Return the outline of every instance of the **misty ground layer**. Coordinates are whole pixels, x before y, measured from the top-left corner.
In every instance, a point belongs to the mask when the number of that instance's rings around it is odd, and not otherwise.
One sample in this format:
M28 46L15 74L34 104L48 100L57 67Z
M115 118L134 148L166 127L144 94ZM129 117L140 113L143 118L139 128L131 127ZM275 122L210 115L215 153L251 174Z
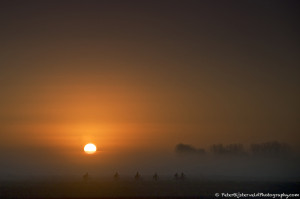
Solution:
M79 180L53 180L35 181L1 182L0 191L0 198L139 198L143 197L150 198L205 198L215 198L215 193L246 193L250 194L255 193L299 193L300 182L264 181L245 181L223 180L205 180L187 179L182 181L170 180L162 180L156 181L143 179L145 180L136 181L129 179L125 179L117 181L95 179L88 182L84 182Z

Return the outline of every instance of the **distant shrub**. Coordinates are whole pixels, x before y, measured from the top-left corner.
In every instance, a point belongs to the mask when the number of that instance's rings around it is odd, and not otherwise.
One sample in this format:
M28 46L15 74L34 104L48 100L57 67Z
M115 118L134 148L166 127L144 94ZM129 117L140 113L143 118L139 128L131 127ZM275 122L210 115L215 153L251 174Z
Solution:
M242 144L233 144L225 145L225 146L222 144L216 144L218 145L213 145L210 147L210 151L214 154L219 155L245 155L246 153Z
M181 144L176 145L175 149L176 153L183 154L203 154L205 153L205 149L200 148L198 149L197 149L190 145L179 143Z
M264 156L283 156L289 154L291 150L290 146L284 143L276 142L278 141L274 141L272 142L268 142L257 144L253 144L250 146L250 150L253 155Z

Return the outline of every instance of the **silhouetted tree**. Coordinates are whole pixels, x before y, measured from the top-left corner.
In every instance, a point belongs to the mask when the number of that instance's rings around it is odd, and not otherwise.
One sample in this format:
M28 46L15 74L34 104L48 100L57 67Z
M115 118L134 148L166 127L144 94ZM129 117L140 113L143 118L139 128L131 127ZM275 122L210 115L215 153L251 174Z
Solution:
M288 155L290 152L291 151L290 146L284 143L280 143L276 141L272 141L274 142L267 142L259 144L253 144L250 146L250 150L253 155L262 156L270 156L275 157Z
M242 144L231 144L224 146L223 144L219 144L217 145L212 145L210 149L213 154L220 155L245 155L246 153Z
M175 149L176 153L183 154L203 154L205 153L205 149L200 148L198 149L197 149L190 145L186 144L179 143L181 144L176 145Z
M215 144L211 146L211 152L215 154L224 154L225 153L225 149L223 145L221 144L215 145Z

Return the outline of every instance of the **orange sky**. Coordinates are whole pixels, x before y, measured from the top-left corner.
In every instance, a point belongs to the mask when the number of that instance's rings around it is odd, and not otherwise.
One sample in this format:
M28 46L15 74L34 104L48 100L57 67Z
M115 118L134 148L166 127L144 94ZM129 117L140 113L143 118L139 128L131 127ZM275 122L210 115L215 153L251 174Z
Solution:
M34 158L35 151L43 150L58 164L60 156L71 162L78 162L85 157L82 151L85 144L89 142L95 143L105 158L96 161L107 161L124 157L153 156L173 153L175 145L182 142L198 147L206 148L215 143L237 143L248 144L277 140L299 147L299 64L299 52L298 23L294 21L297 11L289 4L274 3L271 7L259 2L247 5L238 4L234 5L221 3L217 6L207 2L176 3L126 2L113 3L106 1L87 4L83 2L50 2L21 3L17 5L7 2L0 6L1 19L0 74L0 155L7 157L7 150L11 152L16 159L26 156Z

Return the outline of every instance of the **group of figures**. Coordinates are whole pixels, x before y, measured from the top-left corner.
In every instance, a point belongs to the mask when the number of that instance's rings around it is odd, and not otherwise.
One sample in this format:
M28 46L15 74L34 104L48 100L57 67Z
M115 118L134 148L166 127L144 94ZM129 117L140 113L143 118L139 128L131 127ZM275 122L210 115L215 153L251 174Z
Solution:
M185 174L183 173L180 174L176 173L174 175L174 179L177 180L184 180L185 178ZM139 172L137 172L134 177L135 180L140 180L142 177ZM153 176L152 177L154 181L158 181L159 179L159 175L155 172ZM87 173L86 172L83 176L83 180L86 181L90 180L89 179L89 174ZM113 177L115 181L116 180L119 180L120 178L120 176L118 172L116 172Z
M185 175L183 172L179 175L178 173L175 173L174 178L176 180L183 180L185 179ZM159 179L159 175L155 172L153 176L152 175L153 180L158 181ZM140 180L141 178L141 176L139 172L137 172L134 177L135 180ZM116 172L114 176L115 181L116 180L119 180L120 178L120 176L118 172Z
M185 174L183 172L179 175L178 173L175 173L174 177L176 181L177 180L184 180L185 178Z

